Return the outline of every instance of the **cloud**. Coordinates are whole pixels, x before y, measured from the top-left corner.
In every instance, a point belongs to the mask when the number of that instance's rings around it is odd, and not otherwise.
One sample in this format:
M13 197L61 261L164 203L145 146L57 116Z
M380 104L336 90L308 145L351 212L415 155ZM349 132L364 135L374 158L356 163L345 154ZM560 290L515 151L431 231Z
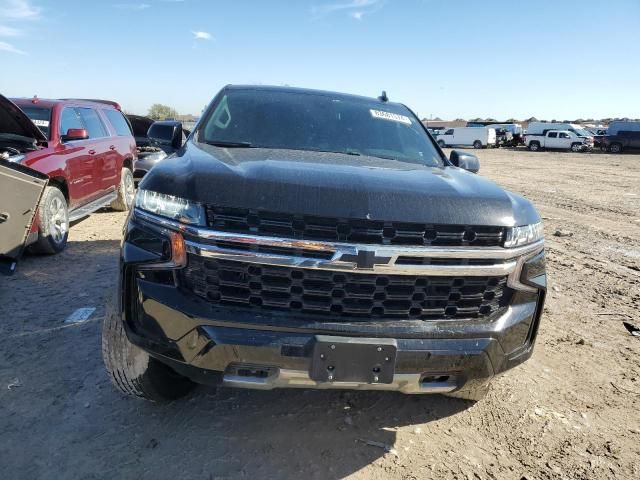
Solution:
M146 3L121 3L119 4L115 4L113 5L114 7L119 9L128 10L139 11L147 9L151 7L151 5Z
M41 12L40 8L34 7L29 0L0 0L0 17L3 21L20 20L34 20L39 18Z
M8 43L3 41L0 41L0 51L3 51L16 54L25 55L26 55L26 52L18 49L11 44Z
M195 40L210 40L213 38L211 34L207 32L203 31L192 31Z
M0 37L14 37L22 35L22 31L18 29L4 25L0 25Z
M25 32L20 28L24 22L39 20L41 13L41 9L32 5L30 0L0 0L0 37L10 38L23 36ZM26 52L5 41L0 41L0 51L16 54L26 55Z
M339 12L345 12L352 18L358 20L362 20L365 15L376 11L381 8L385 0L351 0L340 3L336 3L325 5L321 5L313 6L311 9L312 14L318 16L323 16Z

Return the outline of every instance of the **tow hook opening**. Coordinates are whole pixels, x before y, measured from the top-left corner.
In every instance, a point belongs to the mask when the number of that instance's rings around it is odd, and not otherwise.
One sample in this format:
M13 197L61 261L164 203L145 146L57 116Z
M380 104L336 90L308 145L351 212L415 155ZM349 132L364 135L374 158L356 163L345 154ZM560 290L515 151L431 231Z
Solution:
M448 374L434 373L429 373L423 374L420 380L420 388L427 389L431 390L439 388L450 390L457 386L457 376L447 373Z
M278 368L269 366L265 366L241 364L230 364L225 371L225 376L232 376L248 378L265 379L277 375L278 371Z

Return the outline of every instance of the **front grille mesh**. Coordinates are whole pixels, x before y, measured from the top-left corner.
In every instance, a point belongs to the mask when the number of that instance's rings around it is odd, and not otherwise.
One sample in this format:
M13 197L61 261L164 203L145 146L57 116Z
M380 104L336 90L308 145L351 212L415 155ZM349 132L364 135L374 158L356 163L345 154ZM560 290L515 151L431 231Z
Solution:
M219 231L319 241L328 241L386 245L445 246L477 246L481 247L502 246L506 232L505 227L457 225L445 225L414 223L392 222L358 219L347 219L278 213L247 209L213 206L208 206L206 210L208 226Z
M346 317L350 319L396 319L419 320L448 319L481 319L491 315L507 305L510 290L506 287L506 277L444 277L350 273L248 264L240 262L209 259L190 254L188 266L181 271L181 286L214 304L248 307L256 310L271 309L331 317L335 320Z

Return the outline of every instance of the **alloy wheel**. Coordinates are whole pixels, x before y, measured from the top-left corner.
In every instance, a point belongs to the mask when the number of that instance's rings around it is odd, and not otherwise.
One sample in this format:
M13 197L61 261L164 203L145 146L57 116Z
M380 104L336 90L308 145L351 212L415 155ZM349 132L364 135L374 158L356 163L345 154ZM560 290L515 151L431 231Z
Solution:
M49 205L49 222L50 228L49 228L53 241L57 244L62 243L68 231L68 219L65 205L64 205L63 201L58 198L54 198Z

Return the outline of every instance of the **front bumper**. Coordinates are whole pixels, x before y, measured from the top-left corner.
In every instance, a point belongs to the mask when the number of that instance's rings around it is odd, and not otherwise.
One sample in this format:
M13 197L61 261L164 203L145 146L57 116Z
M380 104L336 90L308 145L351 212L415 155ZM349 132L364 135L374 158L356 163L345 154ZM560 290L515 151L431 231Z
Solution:
M297 317L290 312L253 311L239 307L225 307L213 304L180 287L175 271L168 269L148 269L154 260L146 251L127 241L123 245L121 263L122 316L129 339L157 359L169 365L179 373L199 383L262 389L283 388L339 388L373 390L393 390L405 393L445 393L461 389L470 382L482 382L521 363L531 356L536 337L545 295L546 283L538 271L536 284L530 283L527 291L515 291L509 306L490 318L481 320L426 321L418 320L340 321L301 315ZM313 353L318 336L334 338L357 338L374 346L379 339L394 339L397 347L392 383L313 381L310 374ZM129 232L135 228L135 218L129 222Z

